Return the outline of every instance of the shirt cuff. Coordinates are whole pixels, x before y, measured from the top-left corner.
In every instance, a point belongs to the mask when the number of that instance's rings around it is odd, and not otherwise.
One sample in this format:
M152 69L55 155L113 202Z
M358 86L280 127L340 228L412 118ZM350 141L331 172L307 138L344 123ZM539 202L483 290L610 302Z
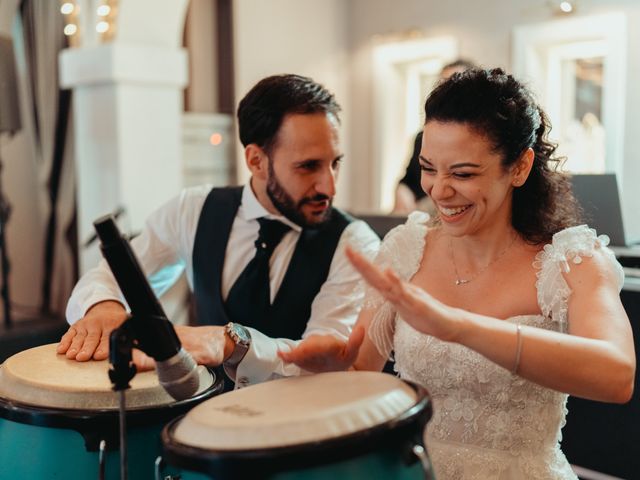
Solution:
M286 339L273 339L252 328L247 327L251 335L251 345L244 358L235 368L224 366L225 373L235 382L235 388L239 389L254 384L283 377L296 376L309 373L292 364L283 362L277 355L278 350L287 350L300 342Z
M94 295L80 301L76 301L70 300L67 306L66 315L67 322L72 325L85 316L88 310L96 304L106 301L115 301L122 304L126 308L128 308L121 297L116 296Z

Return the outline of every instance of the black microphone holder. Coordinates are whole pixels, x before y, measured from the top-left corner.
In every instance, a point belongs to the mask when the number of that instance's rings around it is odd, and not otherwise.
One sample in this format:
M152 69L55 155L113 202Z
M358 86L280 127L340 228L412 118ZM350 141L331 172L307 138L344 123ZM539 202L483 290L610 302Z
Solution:
M126 414L126 390L130 388L130 382L137 372L137 371L132 359L132 350L136 342L130 316L121 326L111 332L109 344L109 361L112 366L109 370L108 374L113 386L113 390L119 392L119 424L120 476L121 480L127 480L128 475L127 468ZM100 472L104 472L103 467Z

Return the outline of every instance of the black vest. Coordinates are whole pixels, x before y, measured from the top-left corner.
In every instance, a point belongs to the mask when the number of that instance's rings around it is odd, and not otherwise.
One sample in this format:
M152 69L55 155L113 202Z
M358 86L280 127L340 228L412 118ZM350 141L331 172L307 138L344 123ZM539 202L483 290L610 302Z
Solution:
M307 228L303 229L280 287L268 312L247 326L252 327L273 338L300 339L311 313L311 304L327 278L334 253L343 231L353 218L334 208L330 220L318 228ZM193 267L194 289L197 311L197 324L202 325L223 325L234 320L227 317L221 293L221 283L225 254L230 233L242 196L242 187L213 188L205 201L199 220L193 248Z

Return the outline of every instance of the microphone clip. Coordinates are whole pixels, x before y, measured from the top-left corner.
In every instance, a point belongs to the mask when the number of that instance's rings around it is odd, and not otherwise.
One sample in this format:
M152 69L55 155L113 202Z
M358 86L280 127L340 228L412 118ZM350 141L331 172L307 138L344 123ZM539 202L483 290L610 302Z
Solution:
M129 382L135 375L137 371L132 359L132 350L135 344L136 338L130 316L121 326L111 332L110 336L109 355L109 360L112 367L108 373L113 386L113 391L122 391L130 388Z

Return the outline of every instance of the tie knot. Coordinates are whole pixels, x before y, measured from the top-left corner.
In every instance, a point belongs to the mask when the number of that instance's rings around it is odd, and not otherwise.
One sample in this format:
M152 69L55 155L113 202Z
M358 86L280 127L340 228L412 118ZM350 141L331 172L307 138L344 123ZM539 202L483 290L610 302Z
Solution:
M264 218L259 218L258 221L260 225L259 234L255 244L257 249L272 252L281 240L284 235L290 230L290 227L283 223L277 220L272 220Z

